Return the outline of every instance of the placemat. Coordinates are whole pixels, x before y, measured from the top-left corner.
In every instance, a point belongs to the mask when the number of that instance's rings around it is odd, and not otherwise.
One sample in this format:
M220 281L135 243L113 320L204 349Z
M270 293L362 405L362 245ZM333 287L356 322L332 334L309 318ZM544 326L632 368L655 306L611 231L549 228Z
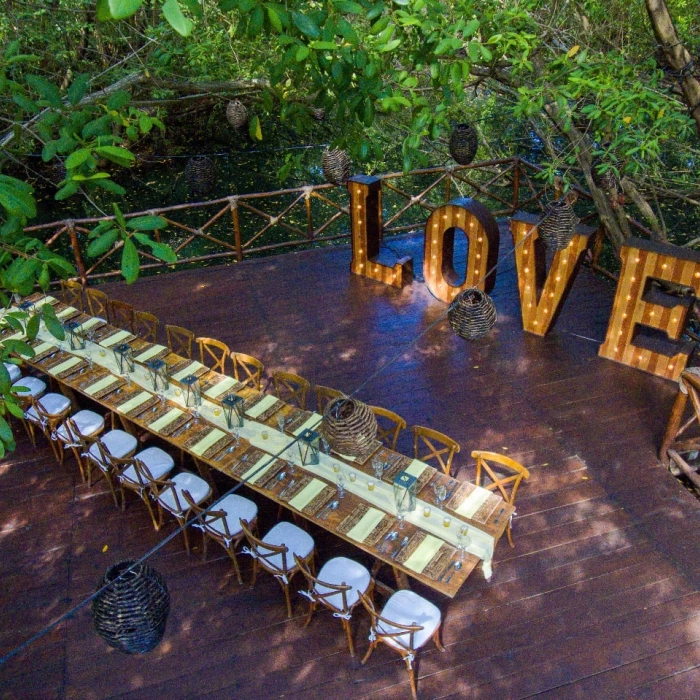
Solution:
M123 379L119 377L113 377L111 382L110 382L98 390L91 393L90 394L94 399L99 400L103 398L111 393L116 390L125 383Z
M115 329L115 332L102 337L99 341L100 345L106 348L111 348L118 344L128 343L134 340L136 337L127 331L119 329Z
M314 516L322 510L333 498L336 494L336 489L332 486L326 485L322 491L309 503L303 508L301 512L309 516Z
M151 346L146 349L141 349L138 354L135 354L134 360L142 363L154 359L160 359L170 353L170 349L158 344L146 344Z
M243 384L230 377L217 373L213 373L202 386L202 393L212 399L221 398L223 394L233 392Z
M34 362L39 362L47 356L58 349L57 346L53 345L52 343L39 340L35 340L30 345L34 350L35 354L31 361Z
M174 381L181 382L186 377L192 375L198 377L210 371L201 362L189 360L185 366L175 371L171 372L171 377Z
M368 449L364 454L357 456L353 456L347 455L333 451L333 454L336 455L344 461L359 465L363 467L372 456L382 447L382 443L378 440L373 440Z
M312 414L312 412L299 409L293 406L289 416L286 420L284 430L288 433L292 433L307 421Z
M227 436L225 432L216 427L208 426L206 433L202 434L198 442L191 445L190 449L196 456L201 456L214 445Z
M412 535L407 544L400 552L395 559L398 563L404 564L408 558L412 555L421 543L423 542L427 535L427 533L423 531L417 531ZM396 542L400 542L399 538Z
M236 441L229 435L225 435L215 443L201 455L202 458L207 460L212 459L221 452L233 445Z
M44 369L49 370L63 362L72 356L60 349L44 356L44 358L38 362Z
M278 399L278 400L256 417L255 416L255 420L259 422L265 422L284 406L284 402Z
M256 478L253 482L256 486L270 490L272 490L276 484L276 478L279 473L285 469L286 465L284 461L280 460L276 460L273 463L271 468L262 475Z
M309 481L305 488L301 489L293 498L289 500L289 505L299 511L302 511L310 503L315 500L318 495L322 492L327 485L324 481L313 476Z
M497 494L492 494L480 507L475 514L471 516L472 520L485 524L497 507L503 503L503 499Z
M425 568L423 569L422 574L436 581L437 581L443 576L450 565L457 550L446 543L445 543Z
M238 445L235 449L231 446L219 452L214 459L217 463L217 468L230 474L236 476L235 470L242 465L240 460L251 447L249 442L241 437ZM246 461L242 466L250 466L253 462Z
M283 495L278 497L284 502L288 502L301 492L311 481L313 477L309 475L301 475L297 472L294 476L290 478L288 483L287 483L282 491ZM293 485L290 484L294 481Z
M110 324L106 324L95 330L94 336L95 342L99 343L99 341L103 339L108 337L119 330Z
M264 392L259 392L253 394L245 400L243 407L244 411L250 418L255 419L266 410L280 400L272 395L265 394Z

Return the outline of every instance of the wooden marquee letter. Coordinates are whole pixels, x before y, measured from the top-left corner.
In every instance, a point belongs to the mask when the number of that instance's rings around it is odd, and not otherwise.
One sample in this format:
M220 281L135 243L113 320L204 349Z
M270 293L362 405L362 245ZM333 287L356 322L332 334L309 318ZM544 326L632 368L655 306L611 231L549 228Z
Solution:
M467 288L477 286L489 293L495 284L495 268L498 258L500 235L497 223L490 211L483 205L469 198L457 198L434 210L426 222L425 233L423 270L425 282L432 293L440 300L450 302L461 291ZM456 229L461 229L466 235L469 241L465 280L461 285L456 285L459 277L454 268L454 239ZM487 279L486 274L492 270Z
M380 243L382 236L382 187L380 177L359 175L350 178L347 183L350 196L350 210L352 251L351 272L363 276L400 288L412 281L412 257L407 257L397 259L389 254L380 254Z
M622 267L605 341L600 347L599 356L669 379L677 380L684 368L693 347L692 343L679 340L686 326L688 311L700 289L700 252L668 244L630 237L620 251Z
M554 323L569 293L578 270L595 229L581 225L577 225L575 234L567 247L563 250L554 252L548 273L546 269L546 259L545 250L536 227L541 217L517 211L511 220L510 224L514 245L523 326L524 330L539 336L545 336ZM534 227L534 232L527 237Z

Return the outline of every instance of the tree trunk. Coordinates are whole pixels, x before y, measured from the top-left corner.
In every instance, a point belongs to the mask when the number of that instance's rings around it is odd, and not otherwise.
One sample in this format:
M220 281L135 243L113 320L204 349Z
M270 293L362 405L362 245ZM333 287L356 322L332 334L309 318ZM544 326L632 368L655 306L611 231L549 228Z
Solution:
M625 176L620 183L624 192L634 203L638 208L644 217L657 240L664 241L668 240L659 220L651 206L639 191L635 185L629 178Z
M696 130L700 136L700 80L698 80L693 58L679 39L665 0L645 0L646 7L656 38L659 43L668 64L677 74L685 101L696 124Z

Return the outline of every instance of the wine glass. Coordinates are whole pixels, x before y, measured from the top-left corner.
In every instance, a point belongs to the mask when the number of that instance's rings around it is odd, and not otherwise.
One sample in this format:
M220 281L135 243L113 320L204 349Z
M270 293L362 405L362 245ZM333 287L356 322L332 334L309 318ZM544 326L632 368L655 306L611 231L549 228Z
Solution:
M457 536L458 548L460 552L460 558L463 560L465 557L465 553L469 544L470 544L471 540L469 536L469 529L467 525L462 525L459 529Z
M330 445L330 444L324 435L322 435L320 439L321 443L321 451L326 455L330 455L331 450Z
M278 428L280 432L284 433L285 419L284 415L280 414L279 412L276 416L276 420Z
M371 463L375 476L376 480L381 480L382 475L384 470L384 463L378 457L374 457Z
M346 481L344 473L341 470L338 474L336 483L337 487L338 496L341 500L345 495L345 485Z
M441 482L438 482L433 485L433 490L437 501L439 505L442 505L446 497L446 488L445 484Z
M286 463L289 470L290 475L293 477L295 474L296 467L293 461L291 460L287 460Z

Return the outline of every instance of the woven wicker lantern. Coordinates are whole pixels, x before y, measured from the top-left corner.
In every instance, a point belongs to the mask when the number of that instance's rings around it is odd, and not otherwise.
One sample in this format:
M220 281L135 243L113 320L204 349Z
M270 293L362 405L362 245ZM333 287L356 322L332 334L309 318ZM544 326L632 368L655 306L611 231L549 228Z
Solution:
M576 226L579 221L575 214L571 204L564 198L553 203L551 207L538 227L538 233L544 244L546 246L555 250L562 250L566 248L574 236Z
M226 116L230 125L236 129L241 129L246 126L248 119L248 111L244 103L239 100L232 100L228 102L226 109Z
M322 155L322 168L324 176L328 182L337 185L344 185L350 176L350 159L346 151L339 149L326 149Z
M185 177L191 191L196 194L207 194L214 187L215 181L215 169L214 162L206 156L195 156L188 160L185 170Z
M595 158L592 163L591 172L594 183L600 188L606 191L618 190L618 180L613 168L609 168L601 174L598 169L603 163L602 159L598 158Z
M326 111L324 108L312 107L310 111L313 118L317 121L323 121L325 118Z
M456 125L450 137L449 148L452 157L459 165L468 165L474 160L478 147L478 139L476 131L470 124L464 123Z
M371 449L377 433L377 422L374 415L367 405L355 399L344 397L339 397L329 403L324 413L323 426L323 432L332 449L338 453L353 456L362 456L368 453Z
M494 303L486 293L475 287L471 287L464 290L455 297L448 310L448 321L453 331L459 336L468 340L476 340L486 335L495 324L497 315Z
M145 653L157 646L164 634L170 606L170 599L167 587L161 575L151 567L139 562L127 573L120 577L122 573L128 570L134 563L128 559L109 567L98 586L98 590L111 583L109 587L99 593L93 601L92 608L93 623L98 634L111 646L125 653Z

